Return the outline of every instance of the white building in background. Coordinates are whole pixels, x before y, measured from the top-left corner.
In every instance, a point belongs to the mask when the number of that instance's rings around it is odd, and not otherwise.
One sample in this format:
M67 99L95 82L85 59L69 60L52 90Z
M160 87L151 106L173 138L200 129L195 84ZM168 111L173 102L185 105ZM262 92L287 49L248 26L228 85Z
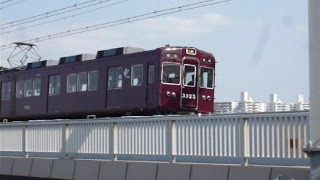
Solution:
M275 93L274 93L270 95L270 101L267 106L267 111L270 112L288 111L292 110L291 109L291 108L290 104L286 103L284 103L279 99L277 94Z
M264 112L265 110L265 103L257 102L254 101L252 97L249 96L248 92L241 92L240 95L240 101L238 103L237 112L246 113L260 112Z
M236 112L247 113L264 112L265 112L266 106L266 104L261 102L239 102L239 104L237 109L238 111Z
M224 102L216 102L214 106L215 112L216 113L246 113L265 112L269 112L290 111L294 111L309 110L309 104L304 101L304 98L302 94L298 94L296 103L286 103L282 102L276 93L271 94L270 96L270 100L269 103L253 101L255 100L251 97L250 97L248 92L241 92L240 95L240 101Z
M218 102L214 104L214 107L215 113L232 113L236 112L236 108L238 107L238 102Z
M293 104L294 105L290 108L293 110L298 111L305 110L309 110L310 108L309 104L305 102L304 97L302 94L298 94L297 99L297 103Z

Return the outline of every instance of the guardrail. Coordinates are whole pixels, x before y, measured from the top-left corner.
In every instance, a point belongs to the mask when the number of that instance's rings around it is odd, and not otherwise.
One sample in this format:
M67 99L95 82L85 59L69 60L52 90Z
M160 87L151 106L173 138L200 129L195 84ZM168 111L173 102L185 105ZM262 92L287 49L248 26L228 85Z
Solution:
M309 112L287 112L285 113L230 114L206 116L182 116L138 117L105 118L101 119L46 121L35 121L6 123L0 124L0 156L39 157L51 157L73 159L77 158L123 160L184 162L239 164L255 164L288 165L298 166L309 165L309 160L302 150L308 139Z

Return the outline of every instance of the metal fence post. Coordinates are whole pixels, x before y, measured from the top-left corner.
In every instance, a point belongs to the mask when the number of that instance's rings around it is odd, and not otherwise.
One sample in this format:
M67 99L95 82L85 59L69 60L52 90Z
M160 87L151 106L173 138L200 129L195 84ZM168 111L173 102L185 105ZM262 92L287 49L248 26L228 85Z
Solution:
M61 144L62 148L61 151L63 158L68 158L67 155L68 157L66 146L67 140L66 135L66 131L68 124L64 124L63 126L62 133L62 137L61 135L62 139L62 146Z
M26 137L27 139L26 134L26 130L28 126L26 125L24 125L22 131L22 148L23 156L27 158L28 156L27 152L26 151Z
M173 138L172 133L173 123L175 123L171 120L170 119L167 123L166 134L166 154L169 158L169 162L171 163L174 161L173 152L172 154L173 150L173 146L174 148L173 142Z
M239 150L241 161L241 166L242 166L246 165L247 161L246 162L246 158L245 154L246 155L245 151L247 144L245 143L249 143L246 140L246 136L244 135L248 132L246 132L246 128L245 127L247 122L247 118L241 118L240 121L239 138L239 143L240 141L239 146L240 144Z
M117 146L115 142L117 142L116 137L117 139L117 129L116 122L112 123L110 128L109 135L109 153L112 161L117 160L117 157L115 156L115 152L117 152Z

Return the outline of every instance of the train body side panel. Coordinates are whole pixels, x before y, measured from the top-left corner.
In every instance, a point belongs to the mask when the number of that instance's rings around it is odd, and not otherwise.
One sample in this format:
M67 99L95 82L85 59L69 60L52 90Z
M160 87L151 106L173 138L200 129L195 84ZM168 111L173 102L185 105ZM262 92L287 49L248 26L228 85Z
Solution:
M98 110L102 110L104 105L104 98L102 98L106 95L102 92L105 87L102 79L105 75L101 68L95 64L88 64L85 66L79 63L80 64L71 64L61 69L58 74L61 76L61 95L56 95L48 96L48 107L47 111L49 114L66 113L77 113L82 112L88 114L87 112L93 112ZM67 78L68 74L77 74L83 72L89 72L91 71L98 71L98 89L93 91L77 91L71 93L67 92ZM56 75L55 73L51 75Z
M120 114L132 111L134 112L149 111L155 112L159 107L159 74L160 70L159 61L160 56L159 49L142 53L132 54L119 57L103 58L95 60L54 66L50 67L33 69L4 73L0 75L1 82L10 80L12 84L11 100L1 101L1 118L18 119L22 119L57 118L64 118L64 117L94 114L108 115L109 114ZM120 66L131 71L131 66L138 64L143 64L143 82L141 86L131 86L131 75L123 79L123 85L122 89L114 92L107 90L108 76L107 72L109 67ZM67 78L68 74L77 74L83 72L89 72L92 71L98 71L98 86L97 90L91 91L78 91L70 93L67 92ZM17 81L35 78L36 77L41 77L41 95L28 97L15 98L15 85ZM49 77L52 75L60 75L61 79L60 94L56 95L48 95ZM148 70L147 68L150 64L154 65L154 81L152 85L147 87ZM147 90L149 90L147 97Z

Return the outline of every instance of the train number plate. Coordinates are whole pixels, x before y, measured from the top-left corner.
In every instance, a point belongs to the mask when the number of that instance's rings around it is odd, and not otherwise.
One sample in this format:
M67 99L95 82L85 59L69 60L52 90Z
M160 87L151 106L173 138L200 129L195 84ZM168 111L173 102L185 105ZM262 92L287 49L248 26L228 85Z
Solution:
M196 95L194 94L192 94L182 93L182 96L180 96L184 99L196 99Z

